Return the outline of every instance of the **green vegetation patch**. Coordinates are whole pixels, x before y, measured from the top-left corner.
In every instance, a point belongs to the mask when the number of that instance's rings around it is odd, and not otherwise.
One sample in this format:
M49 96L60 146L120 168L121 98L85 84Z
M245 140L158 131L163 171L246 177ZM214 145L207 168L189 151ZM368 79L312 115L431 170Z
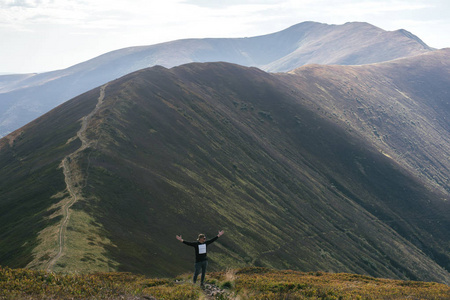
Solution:
M114 272L108 273L82 274L65 275L52 273L41 271L34 271L26 269L13 269L0 267L0 299L135 299L148 295L147 299L152 299L147 291L160 295L165 299L197 299L199 294L199 287L196 294L192 285L188 287L181 285L175 286L170 279L149 279L139 275L135 275L128 273L118 273ZM163 295L168 294L181 296L181 298L168 298ZM185 296L185 295L196 295L194 298Z
M94 297L98 299L105 299L125 295L132 295L139 292L139 287L137 283L141 278L137 276L126 273L104 273L81 275L61 275L40 271L35 271L24 269L12 269L0 267L0 296L7 299L24 298L28 296L33 296L33 298L44 298L59 299L76 298L78 299Z
M273 270L265 268L248 268L218 272L208 273L205 286L202 290L198 285L191 284L191 274L187 274L174 278L149 278L139 275L115 272L105 273L65 275L24 269L13 269L0 267L0 299L181 299L360 299L449 299L450 287L446 285L430 282L423 282L382 279L361 275L342 273L337 274L320 272L311 272L307 273L288 270Z
M235 287L238 293L246 296L247 299L303 299L307 298L318 299L424 299L447 299L450 294L450 287L446 285L437 283L427 282L406 281L374 278L369 276L341 273L336 273L312 272L306 273L288 270L284 271L268 271L267 269L249 268L236 273L236 278Z

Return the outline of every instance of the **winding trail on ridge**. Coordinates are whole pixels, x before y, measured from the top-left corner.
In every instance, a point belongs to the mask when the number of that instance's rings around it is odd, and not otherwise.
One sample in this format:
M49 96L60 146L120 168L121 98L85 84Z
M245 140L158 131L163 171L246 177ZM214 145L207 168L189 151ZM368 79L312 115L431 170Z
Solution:
M87 115L83 118L81 127L76 136L81 142L81 146L75 151L63 158L60 166L63 170L67 190L69 193L69 201L62 206L63 219L59 228L57 241L58 245L58 252L53 258L48 261L46 269L48 271L53 270L55 264L62 255L63 255L65 243L65 234L70 215L70 207L82 197L82 190L81 179L77 180L76 175L82 173L76 163L76 156L82 151L91 146L91 143L88 139L85 134L89 122L102 105L105 95L105 90L108 84L106 84L100 87L100 94L95 108Z

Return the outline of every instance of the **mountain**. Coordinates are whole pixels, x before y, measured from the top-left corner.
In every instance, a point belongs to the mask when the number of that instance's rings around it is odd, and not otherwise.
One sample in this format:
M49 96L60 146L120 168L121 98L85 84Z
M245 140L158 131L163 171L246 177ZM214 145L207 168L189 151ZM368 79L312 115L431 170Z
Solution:
M390 60L415 55L433 50L415 36L405 30L385 31L370 24L357 22L340 25L330 25L312 22L303 22L282 31L266 35L248 38L228 38L186 39L148 46L126 48L108 53L66 69L39 74L0 76L0 137L15 130L60 104L84 92L134 71L156 65L171 67L192 62L224 61L247 66L254 66L271 72L288 71L306 64L316 63L321 64L365 64Z
M406 59L401 59L386 63L363 66L351 66L347 67L311 65L303 67L281 76L291 85L307 93L310 99L321 99L310 104L311 109L320 110L325 117L331 118L343 126L350 132L354 132L362 136L388 157L392 158L427 183L430 189L440 189L444 193L450 193L450 167L449 163L450 151L450 121L448 117L450 109L448 96L450 92L447 76L450 70L449 49L446 49Z
M185 240L194 240L199 231L213 237L220 228L227 232L212 247L209 255L212 270L230 267L255 266L312 271L350 272L392 278L405 278L450 283L450 256L448 252L450 238L449 171L448 99L450 50L446 49L406 59L363 66L306 66L287 74L270 74L259 69L224 63L194 63L168 69L158 66L135 72L78 96L0 140L0 265L70 272L110 271L115 270L163 276L191 271L193 250L175 240L175 234L182 234Z

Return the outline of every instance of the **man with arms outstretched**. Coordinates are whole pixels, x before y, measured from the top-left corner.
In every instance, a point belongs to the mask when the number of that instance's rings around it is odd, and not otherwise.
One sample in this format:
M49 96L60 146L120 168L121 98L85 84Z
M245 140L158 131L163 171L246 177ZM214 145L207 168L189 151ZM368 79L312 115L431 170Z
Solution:
M224 234L223 230L219 231L217 236L209 240L206 240L206 236L203 234L199 234L198 238L196 242L187 242L182 239L181 235L177 235L176 238L180 241L187 245L191 246L195 248L196 261L195 262L195 270L193 279L194 285L196 282L201 269L202 274L201 275L201 286L204 286L204 281L206 272L206 268L208 264L207 255L207 246L217 240L220 236Z

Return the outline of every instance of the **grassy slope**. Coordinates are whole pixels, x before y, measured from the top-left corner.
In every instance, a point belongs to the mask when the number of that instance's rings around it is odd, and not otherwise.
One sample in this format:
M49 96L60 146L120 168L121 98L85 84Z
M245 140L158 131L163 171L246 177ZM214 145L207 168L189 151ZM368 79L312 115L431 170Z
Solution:
M78 119L91 109L89 98L84 98L88 101L73 102L68 105L54 109L47 117L41 118L20 129L0 141L0 192L1 196L0 205L0 262L13 267L26 266L33 258L32 250L39 244L38 235L40 231L59 222L60 218L54 205L60 201L65 195L65 186L64 177L59 165L63 157L80 146L78 140L67 143L70 138L74 136L79 127ZM53 213L57 214L50 218Z
M225 229L227 234L213 246L210 256L212 269L251 265L270 267L362 273L377 276L442 281L448 280L448 274L421 251L418 245L430 241L436 245L448 232L439 227L428 229L407 218L426 208L428 212L447 217L430 201L438 195L424 189L421 183L375 149L317 113L308 103L320 100L259 70L219 63L189 65L169 70L158 67L131 74L108 85L104 105L87 129L88 138L99 143L83 152L78 163L85 172L84 200L76 202L67 233L68 250L59 262L59 270L84 271L96 269L100 264L115 269L159 276L178 274L191 269L193 252L175 240L175 234L182 234L185 239L193 239L198 232L204 232L211 236L219 229ZM59 109L65 113L49 115L39 121L46 126L44 131L31 126L24 130L23 145L38 145L41 141L56 152L51 155L34 152L37 156L24 166L32 170L45 156L57 187L48 196L64 191L62 172L57 166L63 157L78 147L77 140L66 144L79 128L78 119L92 111L98 97L98 88ZM24 266L31 258L31 251L37 242L36 235L44 226L36 226L25 237L7 232L9 237L19 238L2 246L2 255L16 251L29 251L22 262L6 261L9 266ZM57 199L45 198L36 211L28 211L38 220L44 220L49 208ZM7 170L18 163L11 160L10 146L3 144L0 157L10 164L0 174L7 179ZM36 199L15 194L10 198L25 204L32 203ZM8 210L1 210L6 218L18 218ZM405 232L406 226L391 221L406 220L410 230ZM20 151L31 153L30 147L20 146ZM11 182L17 185L21 178L11 176ZM49 129L62 128L64 135ZM16 232L25 231L26 222ZM435 240L429 237L430 233L439 237ZM437 246L437 254L445 256ZM36 171L36 177L46 173ZM30 238L34 243L24 244Z
M294 75L279 75L299 89L308 91L308 96L321 100L309 104L334 122L362 136L387 156L397 162L421 180L422 184L437 193L426 200L413 201L415 192L410 195L404 194L395 187L373 193L385 193L381 198L385 204L375 204L370 200L356 195L355 199L373 214L382 219L428 254L433 257L445 268L450 269L450 258L447 250L450 245L450 231L441 229L450 227L448 216L450 210L448 203L450 189L449 185L450 169L448 158L450 154L449 125L448 118L450 110L448 99L450 66L450 51L448 49L415 58L368 66L346 67L335 67L309 66L296 70ZM342 188L347 191L355 190L347 183ZM415 211L422 211L421 217L412 217ZM431 241L425 232L435 232ZM398 210L403 210L403 215L394 214ZM393 177L392 182L399 183Z
M446 278L446 274L419 250L393 230L391 224L380 222L360 204L371 203L381 210L379 217L390 220L403 211L388 203L404 198L417 209L433 194L420 187L415 179L403 172L384 156L312 112L294 97L285 92L285 87L271 76L256 69L248 69L226 64L193 65L169 70L157 68L142 71L120 79L107 90L107 106L100 113L99 123L91 128L91 138L99 140L98 149L90 154L89 181L85 192L92 198L79 202L76 207L91 212L106 231L114 246L107 247L112 258L121 264L119 269L156 275L167 275L190 269L192 252L176 243L173 234L180 233L189 241L198 231L212 235L223 227L228 233L217 245L211 256L213 266L254 265L282 268L293 267L306 270L348 271L401 278Z
M61 275L39 271L33 271L22 269L12 269L0 267L0 298L5 299L112 299L175 299L210 299L385 299L403 299L407 298L422 299L447 299L450 292L450 287L442 284L427 282L391 280L344 273L335 274L319 272L305 273L287 270L281 271L260 268L238 269L208 274L206 288L203 292L198 286L191 285L189 275L184 275L172 278L151 279L128 273L99 273L87 275Z

